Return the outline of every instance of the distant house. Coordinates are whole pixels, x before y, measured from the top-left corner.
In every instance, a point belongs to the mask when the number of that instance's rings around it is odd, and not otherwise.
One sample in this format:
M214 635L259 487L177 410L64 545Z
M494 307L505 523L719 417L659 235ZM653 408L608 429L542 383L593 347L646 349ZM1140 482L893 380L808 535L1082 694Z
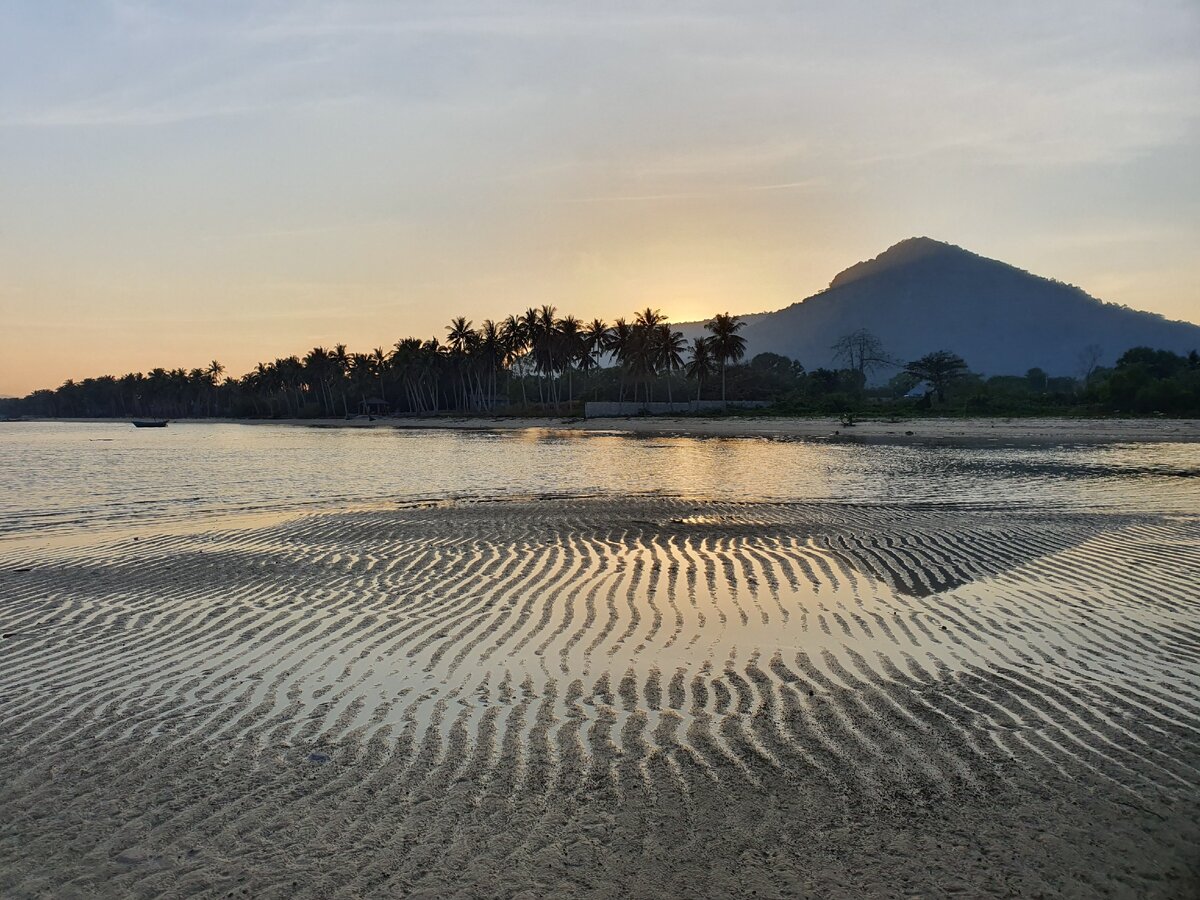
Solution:
M904 395L904 399L921 399L934 389L926 382L922 382L912 388Z

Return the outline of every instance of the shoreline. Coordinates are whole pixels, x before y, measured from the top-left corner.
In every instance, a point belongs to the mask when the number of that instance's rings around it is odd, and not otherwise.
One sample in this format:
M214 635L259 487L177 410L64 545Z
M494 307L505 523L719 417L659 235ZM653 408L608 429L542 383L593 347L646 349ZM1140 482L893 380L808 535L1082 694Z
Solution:
M345 429L373 429L477 431L510 431L543 430L580 433L818 441L828 443L923 445L1030 445L1148 443L1200 443L1200 419L1036 418L928 418L896 421L864 420L846 427L833 418L814 418L759 416L716 418L678 416L605 418L447 416L443 417L355 419L244 419L214 418L169 420L181 424L224 424ZM20 420L26 422L123 424L126 420L111 418L99 419L40 418Z

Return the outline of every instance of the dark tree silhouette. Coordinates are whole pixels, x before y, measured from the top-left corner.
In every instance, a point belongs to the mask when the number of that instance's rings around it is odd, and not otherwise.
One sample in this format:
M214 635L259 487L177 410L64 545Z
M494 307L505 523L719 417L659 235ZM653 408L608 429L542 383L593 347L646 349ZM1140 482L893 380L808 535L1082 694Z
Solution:
M690 356L685 367L686 378L697 381L697 401L701 400L701 394L705 378L715 374L716 366L708 339L701 337L695 337L690 349Z
M881 341L866 329L858 329L839 338L832 346L835 361L843 363L846 368L856 371L865 380L867 373L882 367L896 365L895 361L885 352Z
M726 373L727 363L740 361L745 356L746 340L737 333L746 324L727 312L718 314L704 326L711 333L710 348L713 356L719 363L722 387L721 397L722 403L726 405Z
M36 391L24 398L0 399L0 416L181 418L211 416L309 418L385 410L402 415L528 409L534 402L561 413L563 402L574 404L577 393L596 399L626 400L632 384L634 400L651 400L659 390L672 401L680 370L696 383L696 399L702 398L708 381L720 372L722 402L729 394L779 400L781 408L803 414L846 410L848 405L901 398L911 383L894 381L893 388L863 395L862 373L881 355L873 336L860 331L845 336L844 369L806 371L799 361L763 352L747 365L741 321L724 312L705 324L709 337L695 339L689 347L658 309L646 308L629 320L581 322L571 315L559 317L554 307L544 306L475 327L464 317L455 317L446 331L446 341L408 337L366 353L350 353L344 344L313 347L308 353L261 362L240 378L227 377L225 366L214 360L202 366L68 380L56 389ZM1112 368L1098 367L1099 348L1086 348L1082 383L1034 369L1024 375L999 375L978 382L963 408L981 412L1053 411L1075 403L1088 410L1200 415L1200 357L1138 346L1120 355ZM905 365L903 378L929 382L942 402L949 384L968 373L965 361L944 349Z
M1082 349L1077 359L1077 367L1080 379L1084 387L1088 385L1099 366L1104 354L1103 348L1097 344L1089 344Z
M681 332L673 331L668 323L664 321L659 323L651 335L653 347L654 367L656 371L665 375L669 404L673 402L671 391L671 382L673 374L683 368L684 362L682 353L685 348L685 339Z
M905 372L920 380L926 381L933 387L939 402L945 402L945 388L955 380L964 376L968 370L966 362L960 357L948 351L940 350L910 362L905 367Z

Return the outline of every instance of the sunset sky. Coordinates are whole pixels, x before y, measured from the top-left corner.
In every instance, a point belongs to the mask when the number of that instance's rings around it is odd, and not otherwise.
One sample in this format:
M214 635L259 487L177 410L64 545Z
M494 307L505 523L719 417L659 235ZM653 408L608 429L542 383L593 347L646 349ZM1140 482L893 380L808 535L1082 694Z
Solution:
M480 321L548 302L582 317L614 318L650 304L678 320L783 307L826 286L836 272L910 235L928 235L1079 286L1101 298L1195 322L1200 313L1200 3L1181 1L721 3L71 2L10 0L0 6L0 394L15 394L91 375L222 361L235 376L263 360L341 341L363 351L410 334L441 337L452 314Z

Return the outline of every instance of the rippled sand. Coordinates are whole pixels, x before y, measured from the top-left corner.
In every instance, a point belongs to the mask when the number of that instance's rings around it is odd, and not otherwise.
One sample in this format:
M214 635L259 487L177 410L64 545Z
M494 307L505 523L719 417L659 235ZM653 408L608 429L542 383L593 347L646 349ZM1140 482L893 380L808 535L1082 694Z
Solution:
M703 503L640 498L451 504L339 513L131 536L0 546L0 894L7 896L591 896L1036 896L1194 896L1200 886L1200 518L909 505Z

